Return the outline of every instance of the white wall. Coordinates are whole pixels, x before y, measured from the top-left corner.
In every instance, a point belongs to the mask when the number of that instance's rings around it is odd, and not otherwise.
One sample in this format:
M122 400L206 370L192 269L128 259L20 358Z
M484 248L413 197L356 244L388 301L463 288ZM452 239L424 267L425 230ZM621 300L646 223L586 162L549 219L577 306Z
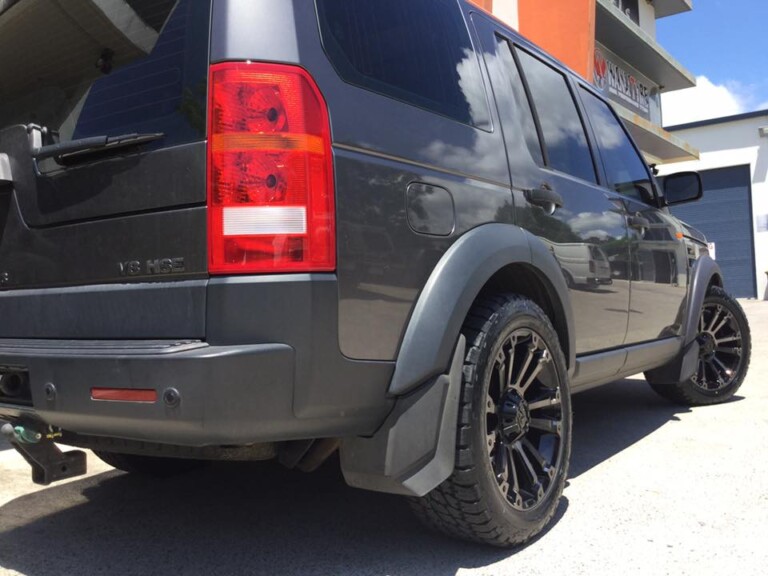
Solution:
M644 0L638 0L639 21L641 29L655 39L656 39L656 17L654 5Z
M755 259L758 297L768 301L768 283L766 279L768 268L768 231L758 232L757 223L758 219L768 217L768 137L760 137L759 127L768 126L768 110L764 115L758 117L675 131L675 135L682 138L700 150L701 156L699 161L671 164L659 167L660 173L664 175L685 170L705 170L749 164L751 172L753 216L753 226L755 242Z
M516 30L519 30L519 21L518 0L494 0L493 5L493 11L494 15Z

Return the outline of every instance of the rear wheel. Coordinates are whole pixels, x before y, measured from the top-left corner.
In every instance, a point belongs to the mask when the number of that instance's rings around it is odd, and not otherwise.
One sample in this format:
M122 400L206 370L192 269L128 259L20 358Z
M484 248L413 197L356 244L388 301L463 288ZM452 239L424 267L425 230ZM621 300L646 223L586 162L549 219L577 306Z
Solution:
M699 345L699 356L696 370L691 378L682 382L665 382L654 379L653 375L646 373L646 377L652 389L664 397L676 403L689 406L716 404L731 399L743 382L749 366L751 353L751 335L747 319L739 303L721 288L713 286L709 290L703 304L699 320L697 340Z
M423 498L412 499L413 508L424 522L449 535L504 547L525 543L543 529L555 513L566 479L571 443L571 410L565 361L556 333L544 312L529 300L513 294L480 299L473 308L462 329L468 344L464 366L455 469L447 480Z
M177 458L157 457L101 451L94 451L94 454L107 464L115 468L126 472L155 477L167 477L187 472L202 466L202 461Z

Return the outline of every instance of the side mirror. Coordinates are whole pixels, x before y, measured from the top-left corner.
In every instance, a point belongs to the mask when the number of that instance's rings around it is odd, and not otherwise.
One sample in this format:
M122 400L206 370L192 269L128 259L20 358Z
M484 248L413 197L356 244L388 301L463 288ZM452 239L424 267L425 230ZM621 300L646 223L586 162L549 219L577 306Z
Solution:
M698 200L703 196L703 188L700 175L696 172L681 172L664 177L663 185L665 198L667 205L681 204Z

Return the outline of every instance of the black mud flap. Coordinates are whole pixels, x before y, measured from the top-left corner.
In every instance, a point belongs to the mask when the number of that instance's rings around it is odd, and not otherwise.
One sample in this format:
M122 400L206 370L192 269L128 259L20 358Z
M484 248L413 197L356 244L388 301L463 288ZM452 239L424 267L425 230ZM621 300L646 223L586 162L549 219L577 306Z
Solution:
M458 414L460 402L463 363L466 344L465 337L461 336L455 350L449 372L440 376L413 392L398 399L393 410L381 428L370 438L357 437L343 439L340 450L342 470L346 481L350 486L382 492L413 496L423 496L449 477L454 468Z
M86 455L84 451L76 450L62 453L52 440L39 433L33 432L26 440L21 438L12 424L4 424L2 428L2 435L7 437L11 444L32 467L32 479L35 484L47 486L55 482L86 474L87 470Z

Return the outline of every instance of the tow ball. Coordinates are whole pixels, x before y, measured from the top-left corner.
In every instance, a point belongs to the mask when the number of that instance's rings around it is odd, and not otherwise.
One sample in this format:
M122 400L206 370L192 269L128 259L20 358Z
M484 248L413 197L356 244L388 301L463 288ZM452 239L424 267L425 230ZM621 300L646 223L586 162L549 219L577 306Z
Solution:
M8 439L12 445L32 467L32 479L35 484L47 486L55 482L86 474L87 469L85 452L78 450L69 451L64 453L59 450L53 440L61 435L49 428L48 432L42 432L31 427L6 423L0 429L0 433Z

